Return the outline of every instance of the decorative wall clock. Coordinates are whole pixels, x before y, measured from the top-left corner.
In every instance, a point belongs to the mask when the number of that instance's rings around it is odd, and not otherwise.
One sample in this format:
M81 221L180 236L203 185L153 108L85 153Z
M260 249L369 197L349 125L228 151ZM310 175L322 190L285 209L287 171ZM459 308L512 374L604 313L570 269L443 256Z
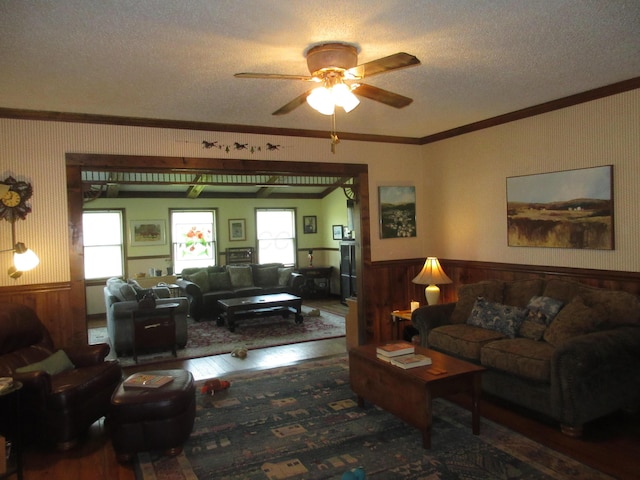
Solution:
M0 182L9 188L0 199L0 218L8 221L12 223L19 219L25 219L27 214L31 213L32 209L26 202L31 198L33 192L31 184L23 181L18 181L11 176Z

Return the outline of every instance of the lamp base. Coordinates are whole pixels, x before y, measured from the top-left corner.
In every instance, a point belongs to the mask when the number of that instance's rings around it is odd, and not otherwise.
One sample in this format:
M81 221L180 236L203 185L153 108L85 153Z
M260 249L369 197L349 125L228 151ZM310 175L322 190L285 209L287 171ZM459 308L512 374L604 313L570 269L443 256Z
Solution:
M439 303L440 291L439 286L431 284L433 285L428 285L425 289L425 295L428 305L435 305Z

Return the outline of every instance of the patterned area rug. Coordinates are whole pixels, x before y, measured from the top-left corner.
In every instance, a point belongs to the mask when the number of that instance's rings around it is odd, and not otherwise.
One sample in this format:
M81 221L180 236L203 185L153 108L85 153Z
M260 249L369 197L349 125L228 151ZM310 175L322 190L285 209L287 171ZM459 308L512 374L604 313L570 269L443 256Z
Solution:
M238 346L245 346L248 350L345 336L345 322L343 317L325 311L303 306L304 319L301 324L296 324L292 315L287 318L276 316L238 321L235 332L230 332L226 326L217 326L215 321L194 322L193 320L188 320L188 339L186 347L177 351L177 358L186 359L228 353ZM169 350L138 355L138 364L147 364L167 361L174 358ZM110 342L105 328L90 329L90 343ZM122 367L136 364L131 356L118 357ZM116 358L113 349L108 358Z
M610 477L483 418L479 437L471 434L471 413L443 399L437 399L433 406L432 450L423 450L420 432L377 407L359 408L349 387L347 359L341 356L271 370L233 375L225 378L231 381L230 388L213 396L197 393L197 415L193 432L182 453L176 457L168 457L152 452L139 454L136 463L136 477L143 480L215 479L220 480L340 479L343 473L356 467L363 467L367 479L420 479L433 480L466 479L610 479Z

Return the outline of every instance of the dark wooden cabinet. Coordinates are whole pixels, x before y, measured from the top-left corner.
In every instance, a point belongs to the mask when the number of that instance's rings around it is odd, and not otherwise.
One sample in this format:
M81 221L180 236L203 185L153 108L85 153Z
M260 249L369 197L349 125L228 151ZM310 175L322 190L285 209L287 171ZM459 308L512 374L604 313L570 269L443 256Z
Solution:
M301 267L297 269L297 272L303 275L305 280L303 285L301 287L301 294L303 298L321 298L328 297L330 293L331 274L333 267L329 266L323 266L319 267Z
M240 247L238 248L226 248L226 264L249 264L254 263L254 247Z
M176 338L174 310L181 305L178 303L157 304L154 308L133 310L131 312L133 327L133 359L137 363L138 351L142 349L161 348L170 348L174 357L176 357Z
M340 244L340 286L341 300L343 304L346 304L346 298L352 297L356 297L356 254L355 241L342 241Z

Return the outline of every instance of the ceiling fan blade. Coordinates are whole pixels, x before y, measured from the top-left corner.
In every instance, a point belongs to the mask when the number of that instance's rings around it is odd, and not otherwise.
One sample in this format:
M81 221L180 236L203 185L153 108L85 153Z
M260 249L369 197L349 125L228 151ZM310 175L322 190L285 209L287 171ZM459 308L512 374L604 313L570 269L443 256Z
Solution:
M283 106L279 109L272 113L272 115L283 115L289 113L301 105L305 103L307 97L311 92L313 90L308 90L291 101Z
M396 108L402 108L412 103L413 99L373 86L364 84L361 84L353 90L353 93L358 96L364 97L372 100L377 101Z
M347 70L347 74L352 75L356 78L362 78L389 71L408 67L421 64L418 58L412 55L402 52L400 52L395 54L362 64Z
M316 81L314 78L308 75L290 75L280 74L258 73L236 73L233 77L240 78L267 79L297 80L310 81Z

